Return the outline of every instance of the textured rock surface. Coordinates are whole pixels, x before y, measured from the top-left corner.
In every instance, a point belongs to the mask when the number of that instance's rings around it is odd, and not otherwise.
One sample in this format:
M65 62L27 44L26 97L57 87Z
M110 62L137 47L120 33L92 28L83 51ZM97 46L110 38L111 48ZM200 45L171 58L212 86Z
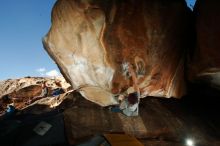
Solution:
M219 42L220 36L220 10L218 6L220 5L220 1L212 0L198 0L196 3L194 11L195 16L196 20L196 29L197 39L196 50L195 50L190 70L189 76L191 80L202 80L206 82L208 82L217 87L220 88L220 40Z
M41 86L41 84L45 82L47 86L48 87L52 89L58 88L57 87L56 82L60 82L61 86L66 89L70 87L70 84L67 83L63 77L58 77L54 79L49 78L37 77L25 77L23 78L15 79L11 79L5 80L0 82L0 98L1 100L2 96L10 94L14 94L17 92L19 92L20 93L16 95L18 96L22 96L21 94L25 93L29 94L28 93L28 89L26 93L25 91L25 88L31 87L33 89L35 88L36 90L34 91L38 90L38 86L42 87ZM27 95L23 95L24 98ZM22 90L24 90L24 92L22 93ZM32 92L32 94L36 94L34 93Z
M6 111L7 107L9 104L13 104L16 109L22 109L30 105L31 103L31 106L35 104L48 105L50 106L48 107L55 107L55 106L60 104L63 100L63 96L53 97L54 98L48 97L43 97L43 99L39 98L35 99L35 97L37 97L41 95L42 91L42 83L46 83L48 91L48 96L52 96L51 93L54 89L62 87L64 90L68 90L70 86L71 85L67 83L63 77L58 77L55 79L39 77L27 77L25 78L15 79L11 79L3 81L0 82L0 115L2 114ZM57 83L59 83L59 87L58 85Z
M195 145L210 146L219 146L220 142L220 130L219 122L220 120L218 110L219 109L218 102L212 102L217 100L213 100L214 98L207 94L208 88L199 88L199 90L194 90L195 94L188 97L189 101L183 101L187 98L183 98L179 100L171 99L152 98L152 97L141 99L140 108L140 115L136 117L128 117L120 113L114 113L109 110L108 107L104 108L99 106L84 99L76 93L69 94L75 100L69 100L73 102L72 107L67 109L64 111L65 131L70 144L75 145L76 143L86 139L90 136L93 136L100 133L124 133L135 136L137 138L147 146L184 146L186 138L193 138ZM210 104L211 104L213 108L203 108ZM198 96L199 95L198 99L195 99L193 104L191 100ZM206 98L201 100L201 96ZM213 99L207 101L207 98Z
M184 0L172 0L168 1L158 0L129 0L125 1L107 0L58 0L53 9L52 14L52 25L50 30L43 40L45 48L49 54L56 62L65 78L72 84L73 88L80 88L81 95L92 101L104 106L117 103L112 96L120 94L128 90L132 93L134 82L128 69L128 65L135 71L137 82L141 92L141 96L180 97L184 94L184 82L183 77L184 70L183 66L184 60L184 51L187 47L188 42L187 37L190 31L189 23L190 21L190 10L188 9Z

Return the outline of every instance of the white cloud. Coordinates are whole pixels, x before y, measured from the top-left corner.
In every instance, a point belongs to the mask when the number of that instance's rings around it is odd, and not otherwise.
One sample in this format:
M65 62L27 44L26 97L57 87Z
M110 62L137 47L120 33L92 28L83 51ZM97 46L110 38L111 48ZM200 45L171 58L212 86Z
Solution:
M36 69L37 72L42 76L55 77L61 75L60 72L59 72L55 69L53 69L49 71L47 71L47 69L43 67L41 68Z
M41 68L36 69L37 72L42 76L44 76L46 71L47 70L43 67Z
M44 68L38 68L36 71L41 73L46 71L46 69Z
M49 71L45 73L47 76L52 77L59 76L61 74L56 70L55 69L50 71Z

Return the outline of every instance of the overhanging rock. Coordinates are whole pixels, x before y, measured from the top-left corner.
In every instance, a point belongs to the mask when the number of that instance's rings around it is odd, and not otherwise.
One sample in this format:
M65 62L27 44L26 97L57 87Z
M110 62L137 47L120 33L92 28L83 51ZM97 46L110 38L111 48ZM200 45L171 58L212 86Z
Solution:
M192 81L197 81L201 82L202 81L220 89L220 56L219 58L220 52L220 40L219 42L220 34L220 11L219 9L220 1L210 0L198 0L195 5L194 12L195 16L196 32L196 38L197 38L195 51L193 52L192 56L189 73L189 79Z
M105 106L118 103L114 97L127 91L132 92L134 84L127 66L131 66L135 72L138 86L141 92L141 97L149 96L170 97L181 97L184 93L185 89L184 78L184 54L188 44L188 37L190 30L190 10L188 9L184 0L172 0L168 1L158 0L128 0L124 1L110 0L58 0L55 5L52 12L52 25L50 30L43 40L44 46L48 53L56 62L62 73L75 89L80 89L81 94L86 98L102 106Z

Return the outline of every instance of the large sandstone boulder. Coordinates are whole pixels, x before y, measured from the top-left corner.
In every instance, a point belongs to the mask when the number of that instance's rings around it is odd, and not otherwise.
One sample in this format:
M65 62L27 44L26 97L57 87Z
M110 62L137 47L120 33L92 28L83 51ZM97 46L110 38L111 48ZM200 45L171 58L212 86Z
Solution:
M204 81L216 87L220 88L220 40L219 42L220 36L220 8L219 10L220 1L212 0L198 0L196 3L194 10L195 17L196 21L196 38L197 36L196 48L193 54L193 57L191 61L192 63L190 67L189 77L191 81Z
M125 92L134 92L134 84L136 83L141 92L141 97L151 96L168 97L181 97L184 93L185 89L184 78L184 62L185 50L188 46L190 29L191 14L184 0L170 0L168 1L160 0L70 0L58 0L55 5L52 12L52 25L48 33L44 38L43 43L46 50L55 61L65 77L72 85L74 89L79 89L81 94L86 98L100 105L105 106L118 103L114 97ZM135 82L131 75L129 68L135 72Z

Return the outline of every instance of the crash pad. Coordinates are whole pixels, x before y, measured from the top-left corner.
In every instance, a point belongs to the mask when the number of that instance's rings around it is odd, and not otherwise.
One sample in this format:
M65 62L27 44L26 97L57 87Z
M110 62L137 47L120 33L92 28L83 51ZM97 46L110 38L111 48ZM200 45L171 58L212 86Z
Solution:
M140 142L134 137L129 135L123 134L104 134L105 137L111 145L112 146L145 146Z

